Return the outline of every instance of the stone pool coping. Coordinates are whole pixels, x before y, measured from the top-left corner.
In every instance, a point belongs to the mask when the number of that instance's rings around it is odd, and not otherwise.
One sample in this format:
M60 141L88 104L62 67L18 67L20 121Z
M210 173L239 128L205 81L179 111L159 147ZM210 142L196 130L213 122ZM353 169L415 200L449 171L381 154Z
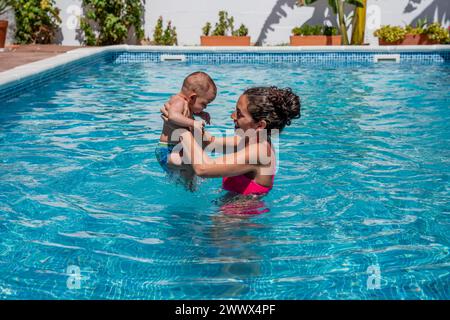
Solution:
M0 49L0 72L3 72L13 68L33 62L41 60L58 55L69 51L73 50L83 47L81 46L51 45L34 44L36 45L30 44L32 45L12 45L6 46L5 50Z
M52 69L93 55L108 52L166 52L181 53L185 52L200 53L285 53L327 53L338 52L342 53L347 52L387 54L408 53L408 52L419 53L446 52L450 52L450 45L409 46L328 46L306 47L293 47L289 46L281 47L226 47L178 46L174 47L162 46L144 46L122 45L114 45L116 46L96 47L85 47L72 50L66 52L52 57L15 67L6 71L0 72L0 87Z

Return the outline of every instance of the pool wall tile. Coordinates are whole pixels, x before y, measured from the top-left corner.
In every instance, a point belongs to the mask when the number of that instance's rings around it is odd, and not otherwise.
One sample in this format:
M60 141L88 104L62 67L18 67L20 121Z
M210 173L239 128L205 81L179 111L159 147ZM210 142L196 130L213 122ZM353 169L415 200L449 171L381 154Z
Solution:
M386 51L372 52L310 52L250 53L245 52L239 53L207 53L187 52L183 54L186 58L186 63L234 63L257 64L272 63L317 64L339 64L374 63L374 55L386 54ZM114 63L145 62L150 62L157 63L161 62L161 55L169 55L174 53L169 51L165 52L112 52L112 59ZM450 60L450 52L405 52L400 54L400 63L442 63Z

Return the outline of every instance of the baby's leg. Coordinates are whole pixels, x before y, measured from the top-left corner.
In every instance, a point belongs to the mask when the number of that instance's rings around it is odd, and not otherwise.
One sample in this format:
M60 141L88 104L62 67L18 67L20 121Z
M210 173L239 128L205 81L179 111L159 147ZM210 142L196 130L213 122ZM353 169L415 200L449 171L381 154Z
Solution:
M196 191L197 185L196 187L197 182L195 173L191 165L183 165L181 170L180 171L180 176L182 180L183 185L190 191Z
M168 156L168 164L173 172L176 172L179 178L178 181L191 191L195 191L196 187L195 186L196 182L195 177L195 173L191 165L183 164L182 157L179 153L173 152Z

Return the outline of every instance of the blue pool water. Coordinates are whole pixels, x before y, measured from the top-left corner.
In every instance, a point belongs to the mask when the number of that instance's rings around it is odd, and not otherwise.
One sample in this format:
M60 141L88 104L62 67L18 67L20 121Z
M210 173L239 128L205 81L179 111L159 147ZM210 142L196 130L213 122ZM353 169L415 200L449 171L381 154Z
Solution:
M114 64L105 62L86 68L1 104L0 113L0 298L67 299L440 299L450 299L450 165L450 64L414 65L385 64L344 66L244 65L213 65L133 63ZM302 97L302 117L281 135L279 169L272 192L261 200L226 199L218 179L204 180L195 194L168 181L153 155L162 125L158 109L180 86L184 76L195 70L204 70L213 77L219 87L218 98L208 108L213 120L211 129L223 131L234 127L229 117L241 92L252 85L289 86ZM263 214L241 217L229 212L259 210ZM81 278L70 274L79 270Z

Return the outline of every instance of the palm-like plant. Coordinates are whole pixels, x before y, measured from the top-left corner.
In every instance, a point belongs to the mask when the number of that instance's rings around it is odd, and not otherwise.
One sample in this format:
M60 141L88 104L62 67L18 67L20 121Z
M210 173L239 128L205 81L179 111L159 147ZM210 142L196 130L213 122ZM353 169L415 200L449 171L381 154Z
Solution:
M352 33L351 44L356 45L362 45L364 41L364 37L366 22L366 12L367 0L362 0L364 7L359 7L355 8L352 23L352 28L353 26Z
M0 0L0 15L2 15L4 13L13 5L14 1L15 0Z
M328 0L329 7L332 9L333 13L338 15L339 27L342 37L342 44L347 45L349 44L349 42L345 20L344 4L348 4L353 5L358 8L364 8L364 0ZM297 4L300 6L309 5L317 1L318 0L297 0Z

